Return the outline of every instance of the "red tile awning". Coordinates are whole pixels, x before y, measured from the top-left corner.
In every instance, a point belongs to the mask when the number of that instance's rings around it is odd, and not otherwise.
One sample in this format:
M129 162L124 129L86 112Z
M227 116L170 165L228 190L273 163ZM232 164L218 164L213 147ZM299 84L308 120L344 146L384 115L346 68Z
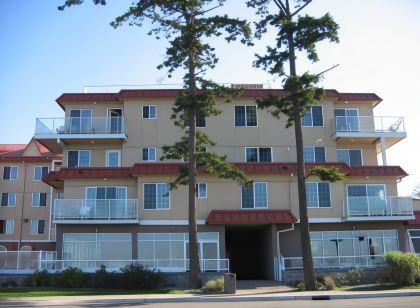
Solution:
M351 167L351 171L349 175L352 176L391 176L402 178L408 175L400 166L358 166L356 167Z
M420 225L420 211L414 211L414 214L415 218L416 219L407 221L407 224L410 225Z
M293 223L297 221L296 217L288 210L212 210L206 220L206 224L256 224L279 223Z

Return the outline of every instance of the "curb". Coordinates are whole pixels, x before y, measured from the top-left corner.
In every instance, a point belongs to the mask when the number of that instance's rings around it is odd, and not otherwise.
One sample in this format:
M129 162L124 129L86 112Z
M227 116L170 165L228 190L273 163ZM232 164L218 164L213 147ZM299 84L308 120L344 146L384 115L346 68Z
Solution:
M141 303L160 303L183 302L238 302L261 301L282 301L305 300L326 300L347 299L370 298L395 297L420 296L420 291L401 291L403 292L381 293L377 292L373 293L351 294L334 294L312 295L289 295L273 296L275 295L267 296L237 296L215 297L207 297L203 296L197 297L169 298L146 298L135 300Z

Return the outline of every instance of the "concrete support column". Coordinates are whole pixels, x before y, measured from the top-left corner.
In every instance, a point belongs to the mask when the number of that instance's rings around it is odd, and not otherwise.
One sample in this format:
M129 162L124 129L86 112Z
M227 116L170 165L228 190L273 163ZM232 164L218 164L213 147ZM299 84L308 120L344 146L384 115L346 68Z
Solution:
M384 137L380 137L380 142L382 158L382 162L384 166L387 166L386 149L385 146L385 139Z

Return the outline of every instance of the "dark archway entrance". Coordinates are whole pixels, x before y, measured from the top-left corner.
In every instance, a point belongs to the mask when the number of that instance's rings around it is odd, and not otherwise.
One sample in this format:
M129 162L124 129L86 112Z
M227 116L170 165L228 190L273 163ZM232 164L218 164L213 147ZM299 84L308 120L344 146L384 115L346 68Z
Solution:
M230 268L231 272L236 274L238 280L272 279L271 275L272 269L272 252L271 237L269 232L270 228L266 225L250 225L246 226L226 226L226 252L230 262Z

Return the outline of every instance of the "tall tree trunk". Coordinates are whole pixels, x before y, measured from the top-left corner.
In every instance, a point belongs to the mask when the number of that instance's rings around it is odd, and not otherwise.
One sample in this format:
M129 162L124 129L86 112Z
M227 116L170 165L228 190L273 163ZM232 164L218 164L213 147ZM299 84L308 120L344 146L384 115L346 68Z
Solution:
M316 290L316 277L314 268L310 241L309 226L307 207L305 179L304 151L301 120L301 116L299 110L299 104L296 100L293 104L295 136L297 159L297 171L298 187L299 207L301 239L303 266L304 274L305 290ZM288 40L289 55L290 75L292 76L296 76L296 63L295 50L293 38L293 33L288 33Z
M196 107L191 106L188 111L189 136L188 151L188 162L189 188L188 192L189 224L189 258L190 262L189 285L191 289L197 289L201 287L200 268L199 263L197 230L196 215ZM189 73L188 84L190 95L195 101L196 89L195 66L195 51L191 50L189 54L188 64L189 68ZM190 20L190 26L194 28L194 15L191 15Z

